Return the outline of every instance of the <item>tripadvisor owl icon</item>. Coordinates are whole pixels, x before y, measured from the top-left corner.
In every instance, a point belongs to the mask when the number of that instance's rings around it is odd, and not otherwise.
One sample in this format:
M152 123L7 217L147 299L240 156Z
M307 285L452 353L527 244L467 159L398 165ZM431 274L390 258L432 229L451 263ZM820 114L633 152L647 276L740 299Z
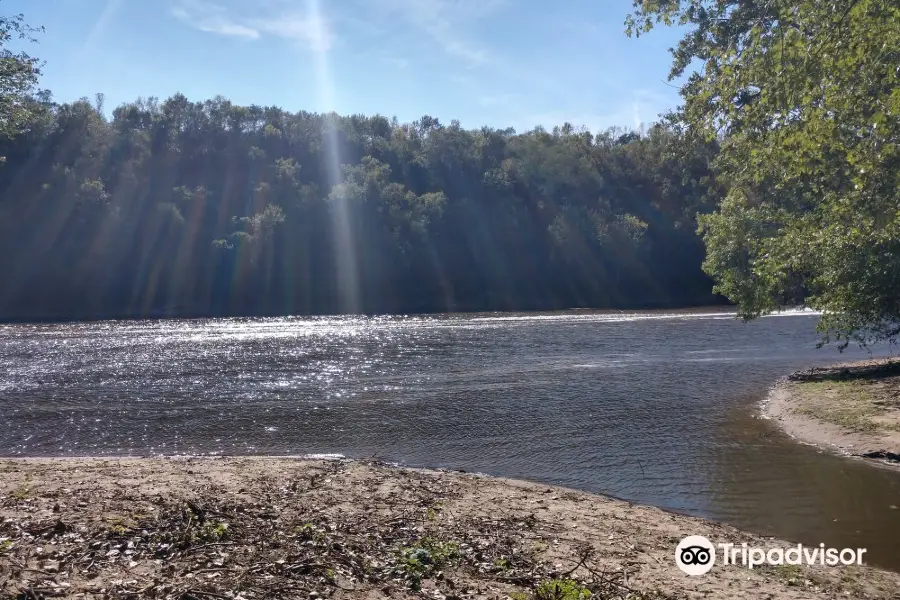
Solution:
M693 535L685 537L677 546L675 553L675 558L677 566L685 573L689 575L702 575L708 572L712 568L715 563L715 547L708 539L702 536Z

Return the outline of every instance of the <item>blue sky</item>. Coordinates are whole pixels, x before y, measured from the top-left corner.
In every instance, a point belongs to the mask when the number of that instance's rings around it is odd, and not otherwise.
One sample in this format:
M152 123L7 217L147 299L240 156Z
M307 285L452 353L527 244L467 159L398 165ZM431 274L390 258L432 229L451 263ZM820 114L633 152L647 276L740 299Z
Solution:
M638 39L625 37L623 22L632 5L628 0L247 0L1 0L0 11L6 14L22 12L31 25L43 25L47 31L29 51L47 61L42 85L60 102L104 92L108 109L141 96L167 97L179 91L195 101L220 94L239 104L277 105L286 109L387 115L408 122L428 113L446 123L458 118L465 127L511 126L522 132L536 125L550 127L567 121L597 130L612 126L634 127L679 104L677 90L665 81L671 60L667 49L675 44L679 32L664 27Z

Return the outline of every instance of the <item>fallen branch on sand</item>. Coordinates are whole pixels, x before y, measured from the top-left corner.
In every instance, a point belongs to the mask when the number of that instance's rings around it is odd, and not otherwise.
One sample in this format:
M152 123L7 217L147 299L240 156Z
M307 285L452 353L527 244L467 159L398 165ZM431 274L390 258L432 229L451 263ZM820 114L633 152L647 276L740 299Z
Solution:
M251 458L222 459L25 460L0 461L0 596L23 598L57 597L257 600L280 598L368 597L495 598L554 600L613 599L676 598L752 590L779 598L784 591L797 598L864 590L866 597L876 597L869 580L896 586L900 576L871 569L833 570L834 577L812 572L793 587L772 571L724 568L714 579L687 578L676 569L671 556L676 542L685 532L734 537L738 531L594 495L537 485L454 473L400 469L377 463Z

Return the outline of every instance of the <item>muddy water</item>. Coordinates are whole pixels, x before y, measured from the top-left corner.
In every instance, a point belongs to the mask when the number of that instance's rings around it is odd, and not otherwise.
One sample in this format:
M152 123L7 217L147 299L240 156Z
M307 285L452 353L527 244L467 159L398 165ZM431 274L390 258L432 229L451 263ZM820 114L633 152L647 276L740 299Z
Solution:
M571 486L718 520L805 543L867 547L869 562L900 568L900 475L795 444L758 416L758 403L773 380L793 369L866 355L852 348L840 358L835 351L815 349L814 316L794 314L740 324L731 314L711 310L686 312L445 315L432 317L180 320L0 326L0 456L199 453L260 454L335 453L378 457L412 465L455 468Z

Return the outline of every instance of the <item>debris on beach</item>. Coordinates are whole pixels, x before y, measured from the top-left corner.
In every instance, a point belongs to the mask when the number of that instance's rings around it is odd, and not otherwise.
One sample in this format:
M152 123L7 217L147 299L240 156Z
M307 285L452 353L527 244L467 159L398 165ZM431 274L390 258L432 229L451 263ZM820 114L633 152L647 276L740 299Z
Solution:
M725 578L686 582L670 560L682 518L654 509L562 489L458 473L401 469L384 464L334 460L232 459L0 460L0 597L33 600L40 598L145 598L198 600L254 600L288 598L489 598L521 600L657 599L693 596L690 590L725 589L746 578L746 573L725 571ZM786 585L776 577L756 575L755 587ZM798 591L821 592L820 583L802 584Z

